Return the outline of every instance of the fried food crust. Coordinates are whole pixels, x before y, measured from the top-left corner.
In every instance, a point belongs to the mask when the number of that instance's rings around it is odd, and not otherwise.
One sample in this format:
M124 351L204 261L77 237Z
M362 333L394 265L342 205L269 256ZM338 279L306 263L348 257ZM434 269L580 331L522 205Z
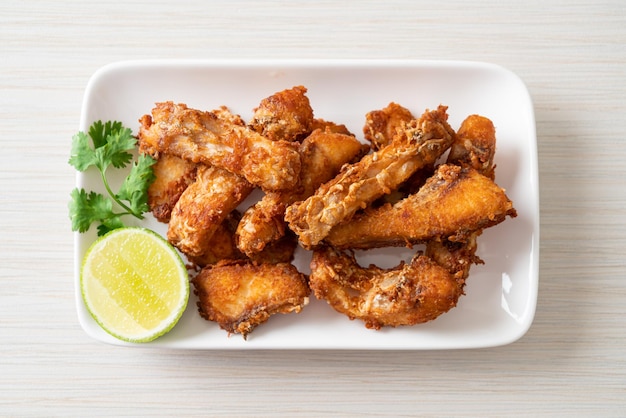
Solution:
M257 108L254 109L254 113L249 125L252 129L267 138L273 141L282 140L293 141L297 141L301 140L311 132L314 119L314 112L306 95L307 89L302 86L296 86L292 88L278 92L262 100Z
M367 152L368 148L352 136L325 130L318 129L306 138L300 146L302 165L300 188L293 191L267 192L264 197L245 212L237 230L237 244L239 249L251 257L264 249L266 245L285 236L286 226L284 215L286 207L294 202L306 199L324 182L335 176L344 164L355 161Z
M195 255L186 254L188 260L197 268L202 268L208 265L215 264L220 261L226 259L233 260L244 259L245 257L238 249L235 243L234 234L241 216L237 210L234 210L216 227L206 243L202 248L201 254Z
M153 215L158 221L166 223L170 220L171 213L178 200L187 187L195 181L196 175L196 164L168 154L162 154L152 167L155 177L155 181L148 187L148 204Z
M496 148L496 136L495 127L490 119L480 115L469 115L461 124L457 132L456 138L450 149L447 161L448 163L455 164L466 167L471 167L492 180L495 178L495 170L494 159Z
M434 239L427 242L424 255L446 269L460 281L465 281L469 276L471 266L475 264L485 264L476 254L477 248L477 238L482 234L482 230L477 230L472 233L462 242L456 242L446 239L438 240Z
M356 163L345 166L335 178L319 187L314 195L301 202L296 202L287 208L285 218L292 230L299 236L300 244L305 248L309 249L320 243L334 226L351 217L357 210L362 209L382 195L389 194L417 170L434 162L447 150L453 141L455 133L447 122L446 106L439 106L438 110L425 112L419 119L411 121L402 132L395 136L391 143L380 150L365 156Z
M490 119L479 115L470 115L462 123L458 130L457 137L451 148L447 160L447 164L454 164L475 170L479 173L493 180L495 176L494 158L496 149L496 136L495 127ZM468 279L471 265L484 263L476 254L477 248L477 239L482 233L482 229L477 229L469 234L463 242L453 242L447 239L427 241L425 254L436 262L464 280Z
M463 282L458 280L447 270L423 255L418 255L408 264L402 263L393 269L382 269L376 266L362 267L358 264L353 254L347 254L327 246L316 248L313 252L309 281L311 289L317 298L326 301L335 310L346 315L351 319L364 320L366 328L379 329L384 326L394 327L412 325L432 320L454 307L463 292Z
M383 109L367 113L363 134L375 152L365 156L368 150L344 126L315 118L303 85L263 98L248 125L224 106L207 113L171 102L157 103L151 114L140 118L139 150L159 160L153 167L157 178L148 191L150 208L157 219L169 223L168 238L201 272L192 278L201 316L231 333L238 333L245 337L276 313L299 312L308 302L311 293L351 319L361 319L367 328L406 326L431 321L455 306L463 290L471 265L483 262L476 254L478 238L484 229L516 215L515 208L494 181L495 127L489 119L471 114L456 132L448 125L445 105L423 114L416 120L409 110L393 102ZM352 250L384 246L411 245L425 242L426 246L411 261L390 269L359 265ZM291 264L298 240L305 249L313 249L309 279ZM265 191L265 196L242 217L235 209L256 185ZM451 149L446 163L435 170L435 165L446 150Z
M193 257L199 257L209 251L210 239L214 232L224 220L249 194L254 189L251 184L239 176L217 167L201 165L198 169L196 181L184 191L172 211L167 233L168 241L182 252Z
M223 261L213 266L205 267L192 281L199 300L198 305L200 315L207 320L217 322L221 328L231 333L241 334L245 338L258 326L267 321L273 314L299 312L308 304L310 291L305 278L293 265L287 263L269 264L257 264L247 261Z
M287 141L272 141L243 125L242 121L223 107L216 111L208 112L189 108L184 104L175 104L171 102L157 103L151 115L145 115L140 119L139 140L140 151L152 155L166 153L174 155L195 163L201 163L222 168L246 178L249 182L266 190L281 190L296 187L299 180L301 166L297 146Z
M296 236L292 232L287 230L283 236L267 244L262 251L249 255L249 259L256 263L267 263L271 264L282 263L289 263L293 261L298 244Z
M196 269L205 267L223 260L243 260L248 258L237 247L235 237L235 232L241 218L240 212L234 209L227 217L215 230L204 246L202 254L195 256L186 254L187 258L193 265ZM250 256L250 259L256 263L289 263L293 261L295 251L297 247L297 239L289 230L285 235L279 239L270 243L261 251Z
M413 113L406 108L392 101L388 106L380 110L369 111L366 115L366 121L363 130L365 139L370 142L374 150L378 150L391 143L394 137L403 126L414 119Z
M393 205L387 204L379 208L363 212L347 222L338 225L330 231L324 242L338 248L350 248L363 249L390 246L411 245L433 239L448 239L452 241L463 241L474 231L495 225L501 222L508 216L515 217L516 213L512 203L501 188L492 181L471 168L464 168L454 165L445 164L440 166L435 173L416 194L411 195Z
M402 132L405 125L415 118L410 110L392 101L388 106L382 109L369 112L366 115L366 120L363 130L365 139L371 143L372 149L377 150L391 143L395 135ZM404 196L408 194L416 192L424 183L427 178L431 176L434 171L435 162L423 166L415 172L404 182L399 186L396 192L382 197L382 200L391 203L397 201L399 196Z
M314 118L311 129L312 132L320 128L323 131L327 131L346 135L353 136L355 135L343 124L339 124L332 121L328 121L320 118Z

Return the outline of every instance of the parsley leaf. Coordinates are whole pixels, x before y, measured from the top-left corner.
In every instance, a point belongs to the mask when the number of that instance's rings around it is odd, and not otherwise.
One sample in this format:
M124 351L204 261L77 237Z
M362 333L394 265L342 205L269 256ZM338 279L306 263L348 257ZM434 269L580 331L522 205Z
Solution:
M149 211L147 190L155 178L152 169L155 160L146 155L140 155L136 163L132 164L130 172L117 193L113 193L106 177L106 171L111 166L117 169L125 168L133 159L133 155L130 151L134 150L137 142L130 129L123 127L121 122L111 121L104 123L97 121L92 124L87 134L79 132L73 136L69 164L81 172L93 166L97 168L109 196L76 188L71 193L71 200L69 206L69 214L72 224L72 231L86 232L94 222L99 222L98 231L99 236L111 230L124 226L121 218L125 215L132 215L139 219L143 219L143 213ZM122 208L121 212L114 212L114 204Z

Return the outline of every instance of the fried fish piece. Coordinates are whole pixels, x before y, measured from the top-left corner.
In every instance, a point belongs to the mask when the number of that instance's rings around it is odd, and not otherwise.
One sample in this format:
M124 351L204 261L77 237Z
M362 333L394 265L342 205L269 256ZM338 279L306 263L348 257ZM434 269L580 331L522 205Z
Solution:
M366 121L363 130L364 136L371 144L373 149L377 150L382 148L390 143L395 135L402 129L404 125L410 122L414 117L410 110L392 101L388 106L380 110L369 111L366 115Z
M470 115L462 123L457 132L457 137L451 148L447 159L447 163L471 168L493 180L495 176L494 158L496 149L496 133L492 120L480 115ZM477 239L482 233L482 228L469 233L466 239L461 242L455 242L448 239L434 240L427 241L425 254L452 273L461 280L467 280L472 265L484 263L476 254L477 248Z
M296 145L282 140L272 141L245 126L238 116L233 115L224 107L214 111L202 111L169 101L156 104L150 115L145 115L140 119L139 140L139 151L153 155L168 153L196 163L202 163L222 168L245 178L251 183L267 190L276 190L289 189L297 186L300 173L300 158Z
M241 216L237 210L233 210L214 230L205 245L202 246L202 253L197 255L187 255L188 260L197 267L202 268L208 265L215 264L222 260L233 260L244 259L245 255L238 250L235 243L234 234Z
M321 246L314 250L311 262L310 287L318 299L327 301L332 308L350 318L364 320L366 328L379 329L384 326L394 327L412 325L432 320L456 306L458 299L463 293L462 287L450 272L423 255L417 254L409 264L402 263L395 268L383 269L373 265L365 268L358 264L353 254L348 254L328 246Z
M350 219L357 210L362 209L381 196L388 194L408 178L417 170L434 162L447 150L453 141L455 133L447 122L446 106L439 106L437 110L425 112L418 120L411 121L394 139L391 143L378 151L365 156L358 162L345 166L335 178L319 187L315 194L303 201L294 203L287 208L285 218L292 230L299 236L300 244L305 248L312 248L323 240L334 226L345 220Z
M309 100L306 95L307 89L302 86L296 86L292 88L278 92L262 100L259 105L254 111L253 117L249 124L252 129L267 138L273 141L282 140L293 141L297 141L301 140L311 132L314 119L314 113Z
M239 249L251 257L256 253L263 250L266 245L281 238L285 235L286 226L284 215L286 207L294 202L306 199L323 183L334 177L344 164L355 161L368 151L368 147L352 136L325 130L317 129L303 141L300 147L302 166L299 190L290 191L268 192L264 197L245 212L237 230L237 245Z
M220 261L227 260L242 260L248 258L237 247L235 239L235 232L241 218L241 215L238 210L233 210L226 218L213 232L207 243L202 247L203 253L196 256L187 255L188 260L197 268L202 268ZM269 244L261 251L252 255L249 259L257 263L289 263L294 260L294 255L297 244L297 239L293 233L288 233L281 238Z
M483 230L477 230L467 236L465 240L461 242L457 242L446 239L437 239L429 240L426 244L424 255L450 272L456 279L460 283L464 283L469 276L471 266L475 264L484 264L483 260L476 255L477 249L477 238L481 235Z
M448 163L462 166L471 167L493 180L495 177L495 170L494 159L496 148L496 136L495 127L493 123L489 118L479 115L474 114L467 117L461 124L457 132L457 136L451 147L447 160Z
M457 165L443 164L418 192L393 205L387 204L375 209L362 212L352 219L333 228L324 241L337 248L351 248L364 249L377 247L410 245L432 239L448 239L452 241L463 241L474 231L495 225L503 221L507 216L514 217L516 212L505 191L491 180L471 168L463 168Z
M267 263L271 264L284 263L290 263L294 260L295 252L298 247L297 237L291 231L286 230L284 235L281 237L268 243L261 251L250 255L249 259L256 263Z
M314 130L320 129L323 131L327 131L351 136L355 136L344 124L340 124L332 121L328 121L321 118L315 118L312 123L311 132L316 131Z
M283 201L285 195L280 192L270 192L265 194L262 198L245 211L236 231L235 237L237 247L244 253L251 257L255 254L263 250L267 244L276 240L285 235L286 228L284 218L285 203Z
M414 117L410 110L392 101L388 106L382 109L371 111L366 114L366 120L363 130L365 138L371 143L374 150L379 149L389 144L397 133L402 130L404 125L410 122ZM387 202L392 204L409 194L416 192L434 172L435 161L419 169L400 185L396 191L389 195L383 196L378 204Z
M158 221L166 223L170 220L171 212L181 195L191 183L195 182L197 165L175 156L163 153L152 167L155 177L155 181L148 187L148 204L153 215Z
M211 236L228 215L252 192L253 186L243 178L226 170L216 167L203 165L198 167L196 181L184 191L172 211L167 233L168 241L185 254L195 257L201 256L207 252Z
M217 322L221 328L231 333L239 333L245 338L259 325L267 321L273 314L299 312L308 304L310 291L305 276L290 263L266 264L257 264L250 261L238 261L223 261L203 269L192 280L198 299L199 314L207 320Z

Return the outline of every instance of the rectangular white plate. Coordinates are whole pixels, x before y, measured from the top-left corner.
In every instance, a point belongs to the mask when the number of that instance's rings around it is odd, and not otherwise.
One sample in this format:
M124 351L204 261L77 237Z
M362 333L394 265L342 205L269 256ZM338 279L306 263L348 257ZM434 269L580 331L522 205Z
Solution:
M239 335L229 336L214 323L202 319L197 313L196 298L192 295L185 313L171 333L143 346L195 349L451 349L489 347L511 343L525 334L533 320L537 300L539 249L539 203L536 137L533 107L527 88L515 74L499 66L484 63L447 61L345 61L309 60L258 61L134 61L111 64L98 70L89 81L84 98L80 128L84 132L96 120L119 120L137 133L139 117L150 112L156 102L168 100L185 103L191 107L208 110L224 105L248 120L261 99L275 92L298 85L305 86L316 117L344 124L360 138L366 112L384 107L393 101L408 108L418 115L441 104L447 105L451 125L456 129L469 114L480 114L491 119L497 128L496 182L506 190L518 212L518 217L486 230L479 239L478 254L486 264L473 266L465 291L456 308L427 324L376 331L366 329L361 321L351 321L312 296L311 302L300 314L276 315L253 331L245 342ZM78 316L83 329L95 339L114 344L128 345L108 335L94 322L84 306L79 289L79 270L85 251L96 237L95 226L89 232L75 235L75 281ZM374 262L383 267L395 266L401 259L409 260L415 250L379 250L359 258L364 263ZM77 186L91 190L102 191L97 171L88 171L77 176ZM295 263L304 273L308 273L308 252L298 251ZM149 216L141 225L165 234L167 228Z

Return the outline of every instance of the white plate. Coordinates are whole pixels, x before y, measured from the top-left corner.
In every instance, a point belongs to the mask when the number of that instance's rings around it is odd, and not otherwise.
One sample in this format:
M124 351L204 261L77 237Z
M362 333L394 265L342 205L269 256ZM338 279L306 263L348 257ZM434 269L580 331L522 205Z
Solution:
M442 104L447 105L451 125L456 129L467 115L476 113L489 117L497 128L496 182L507 191L518 212L518 217L486 230L479 239L478 254L486 264L473 266L465 291L456 308L427 324L376 331L366 329L361 321L351 321L312 296L310 304L299 314L277 315L253 331L246 342L238 334L228 337L227 333L198 315L195 296L191 297L187 310L175 328L165 336L142 346L197 349L452 349L499 346L513 342L525 334L533 320L537 300L539 249L539 203L536 137L533 107L527 88L514 73L495 65L471 62L403 61L319 61L314 60L258 61L141 61L110 64L97 71L89 81L84 98L80 128L85 132L94 120L119 120L137 133L139 117L150 112L155 102L171 100L196 108L210 110L224 104L247 120L261 99L275 92L297 85L305 85L316 117L343 123L355 134L361 135L365 112L385 107L391 100L403 105L417 114ZM85 251L96 237L93 225L89 232L75 235L75 272L76 300L80 324L89 335L103 342L128 345L108 335L94 322L84 306L79 289L79 269ZM364 263L375 262L386 268L411 257L413 250L381 250L361 258ZM77 185L90 190L102 190L96 171L78 174ZM295 263L303 272L308 272L308 252L299 251ZM142 224L165 235L166 227L149 216Z

